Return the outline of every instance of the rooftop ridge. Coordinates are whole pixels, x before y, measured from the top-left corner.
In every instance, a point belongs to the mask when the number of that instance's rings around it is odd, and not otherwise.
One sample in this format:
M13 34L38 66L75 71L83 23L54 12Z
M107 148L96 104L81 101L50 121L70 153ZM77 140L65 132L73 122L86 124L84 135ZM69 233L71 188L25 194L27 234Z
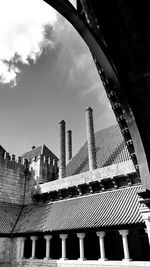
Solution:
M25 158L32 159L36 157L34 156L44 155L49 157L53 157L52 158L57 160L58 162L58 159L56 155L44 144L43 145L33 148L35 149L31 149L20 156L23 158Z

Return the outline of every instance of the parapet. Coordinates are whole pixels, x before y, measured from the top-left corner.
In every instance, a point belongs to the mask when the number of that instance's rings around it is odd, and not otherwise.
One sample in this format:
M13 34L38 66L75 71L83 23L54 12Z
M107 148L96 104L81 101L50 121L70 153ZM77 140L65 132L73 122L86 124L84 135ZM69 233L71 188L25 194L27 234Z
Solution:
M42 154L39 155L39 156L32 158L28 159L29 164L32 164L32 162L38 162L40 159L41 163L42 163L46 165L50 165L55 167L59 167L57 166L58 164L57 165L58 162L59 161L51 157L48 157Z
M0 164L1 168L5 168L4 167L9 169L16 170L18 169L23 172L27 169L28 169L28 167L29 163L27 159L24 159L20 157L16 157L14 154L10 154L7 152L5 152L4 155L0 155Z
M37 170L35 174L39 176L39 181L40 183L49 181L56 180L58 177L58 160L51 157L48 157L42 154L40 154L40 155L33 158L29 159L29 163L32 173L32 168L34 171Z

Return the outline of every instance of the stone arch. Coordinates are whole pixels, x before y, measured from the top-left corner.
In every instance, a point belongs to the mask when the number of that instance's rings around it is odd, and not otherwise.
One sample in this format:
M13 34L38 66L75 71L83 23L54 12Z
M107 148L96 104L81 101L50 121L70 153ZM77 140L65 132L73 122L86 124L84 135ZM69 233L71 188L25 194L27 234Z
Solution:
M111 103L118 122L128 147L135 166L140 175L142 182L143 189L146 190L146 189L150 190L149 163L148 159L149 157L145 151L146 146L143 139L139 133L137 125L135 121L136 115L133 110L131 110L130 102L125 95L122 87L120 83L116 69L111 59L109 52L105 43L102 38L99 38L93 30L89 26L82 15L78 12L68 0L43 0L55 9L69 21L77 31L83 39L89 48L97 67L99 73L103 82L106 91L109 99ZM119 101L115 102L111 100L112 96L116 96ZM110 87L113 89L111 91Z

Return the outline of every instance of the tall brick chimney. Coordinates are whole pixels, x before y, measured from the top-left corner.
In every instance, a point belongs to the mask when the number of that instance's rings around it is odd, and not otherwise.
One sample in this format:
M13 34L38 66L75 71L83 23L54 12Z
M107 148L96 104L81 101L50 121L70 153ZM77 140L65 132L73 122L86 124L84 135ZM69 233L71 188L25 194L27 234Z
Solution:
M88 151L89 165L89 169L90 171L96 169L97 167L96 157L95 140L94 132L93 115L93 111L91 107L88 107L86 110L86 120L87 136Z
M66 175L66 149L65 144L66 146L65 128L65 121L63 120L59 122L59 154L60 152L59 159L59 177L60 179L65 177Z
M67 132L67 139L66 137L67 145L67 164L72 158L72 132L73 131L69 130Z

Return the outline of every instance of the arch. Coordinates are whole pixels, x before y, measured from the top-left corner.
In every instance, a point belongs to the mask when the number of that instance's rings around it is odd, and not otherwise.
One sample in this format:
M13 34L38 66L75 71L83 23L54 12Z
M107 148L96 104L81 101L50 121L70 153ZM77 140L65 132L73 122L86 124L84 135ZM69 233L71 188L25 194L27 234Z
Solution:
M136 115L133 110L131 110L130 102L125 95L123 90L124 90L121 86L116 69L112 61L108 50L106 45L103 41L93 30L87 23L80 13L73 6L68 0L43 0L50 5L55 9L69 21L77 31L83 39L89 48L92 55L97 66L97 68L102 79L105 89L108 94L107 90L110 82L112 87L113 85L114 90L119 98L119 104L121 108L121 111L126 121L128 128L126 132L126 128L121 129L126 141L132 141L130 139L126 140L126 135L129 133L133 142L135 151L134 150L132 154L133 161L135 164L138 172L139 167L140 176L142 181L143 190L150 190L150 186L149 163L147 159L149 155L146 155L142 139L135 121ZM117 117L117 109L114 104L114 112ZM120 119L116 118L121 125ZM137 163L136 163L136 155L137 157Z

